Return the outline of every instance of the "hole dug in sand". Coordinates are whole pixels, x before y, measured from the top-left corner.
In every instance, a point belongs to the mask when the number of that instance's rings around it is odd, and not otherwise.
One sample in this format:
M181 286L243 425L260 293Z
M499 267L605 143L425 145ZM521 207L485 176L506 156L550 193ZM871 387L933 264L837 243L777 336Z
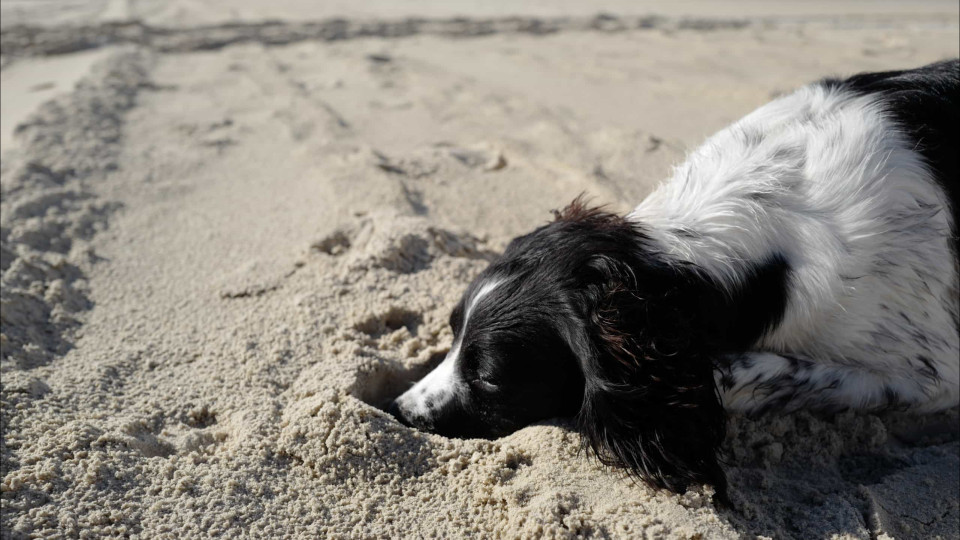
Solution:
M351 244L349 233L344 230L337 230L329 235L313 243L311 247L314 250L332 256L339 256L345 253L350 248Z
M351 394L362 401L385 412L392 401L413 385L417 381L422 378L440 363L446 355L446 351L433 353L427 362L419 364L406 368L399 366L395 363L385 363L374 366L369 370L359 374L356 381L351 389Z

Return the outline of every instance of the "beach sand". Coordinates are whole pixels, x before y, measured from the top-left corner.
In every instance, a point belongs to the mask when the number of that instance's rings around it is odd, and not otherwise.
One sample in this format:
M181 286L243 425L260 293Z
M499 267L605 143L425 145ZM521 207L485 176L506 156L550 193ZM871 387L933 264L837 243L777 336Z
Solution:
M619 211L630 209L701 139L781 93L824 76L909 67L959 54L957 3L834 2L826 15L786 3L744 3L746 15L726 16L714 2L689 3L685 9L613 3L602 17L562 3L509 18L494 12L401 4L378 20L376 6L311 13L316 23L292 18L295 1L235 13L217 4L147 2L142 13L130 13L128 3L77 1L54 17L35 11L48 3L7 2L3 9L2 300L2 522L4 538L392 537L857 538L960 538L960 440L957 409L924 417L903 413L732 417L724 450L733 508L714 507L708 487L677 496L630 481L583 452L568 419L548 420L497 440L454 440L402 427L380 408L439 361L452 343L447 316L467 284L515 236L529 231L581 192Z

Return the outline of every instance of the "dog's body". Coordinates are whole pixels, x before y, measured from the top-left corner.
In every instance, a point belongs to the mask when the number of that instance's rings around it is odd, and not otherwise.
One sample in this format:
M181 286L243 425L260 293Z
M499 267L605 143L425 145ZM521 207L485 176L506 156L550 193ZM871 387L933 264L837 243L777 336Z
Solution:
M958 260L956 251L960 133L960 64L953 60L910 71L860 75L844 80L825 80L773 101L706 141L667 181L624 218L575 203L559 214L556 221L512 242L504 254L473 282L451 318L456 340L444 363L396 401L392 412L405 423L441 433L462 436L498 436L548 416L575 415L584 440L605 463L621 466L656 484L679 490L691 482L712 482L722 493L725 479L715 457L724 432L724 409L751 413L801 408L874 410L891 407L930 411L957 405L960 394L960 337L958 333Z
M764 291L768 305L747 307L766 311L766 332L748 347L757 353L732 356L719 381L725 408L749 411L771 407L872 408L903 405L925 411L956 405L960 391L956 252L951 228L956 221L957 204L948 195L958 185L957 154L960 150L956 94L952 106L925 118L909 117L888 94L876 94L902 83L922 85L902 92L925 93L951 65L956 79L956 62L925 71L885 77L875 75L811 85L763 107L708 140L677 169L672 180L653 193L629 215L669 257L697 266L725 289L737 289L749 274L785 272L783 290ZM913 136L902 122L931 122L928 138ZM876 79L872 88L861 81Z

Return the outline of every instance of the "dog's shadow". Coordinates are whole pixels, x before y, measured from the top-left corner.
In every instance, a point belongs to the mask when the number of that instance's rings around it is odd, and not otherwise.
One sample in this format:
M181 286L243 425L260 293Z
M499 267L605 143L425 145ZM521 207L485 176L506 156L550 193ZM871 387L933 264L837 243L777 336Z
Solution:
M928 416L893 411L879 414L845 413L827 415L804 412L750 419L740 416L731 417L724 447L732 507L720 510L731 525L746 536L762 535L777 538L827 538L846 535L853 538L872 538L884 533L895 538L955 538L960 524L960 493L960 409L955 408Z
M955 408L935 414L921 415L901 412L824 414L805 411L782 415L772 414L753 419L731 414L723 450L723 460L729 483L730 507L717 507L723 519L745 536L802 539L848 536L854 538L876 537L883 533L895 538L955 538L960 520L958 508L960 477L960 409ZM364 374L353 389L354 396L384 411L392 400L443 360L444 353L436 353L426 362L403 370L394 366ZM537 424L556 425L575 432L576 428L571 419L554 418ZM379 421L390 423L394 420L386 416Z

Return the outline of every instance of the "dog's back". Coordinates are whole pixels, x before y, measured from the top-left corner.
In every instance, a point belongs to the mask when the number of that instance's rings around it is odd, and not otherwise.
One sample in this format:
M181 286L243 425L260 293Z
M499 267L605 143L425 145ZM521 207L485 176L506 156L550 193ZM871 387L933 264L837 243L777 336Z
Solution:
M859 74L847 79L825 79L820 83L825 86L831 86L860 95L872 95L878 98L897 125L915 145L914 149L923 156L931 172L947 194L952 204L953 224L958 223L958 201L960 197L960 112L960 61L956 59L937 63L911 70Z

